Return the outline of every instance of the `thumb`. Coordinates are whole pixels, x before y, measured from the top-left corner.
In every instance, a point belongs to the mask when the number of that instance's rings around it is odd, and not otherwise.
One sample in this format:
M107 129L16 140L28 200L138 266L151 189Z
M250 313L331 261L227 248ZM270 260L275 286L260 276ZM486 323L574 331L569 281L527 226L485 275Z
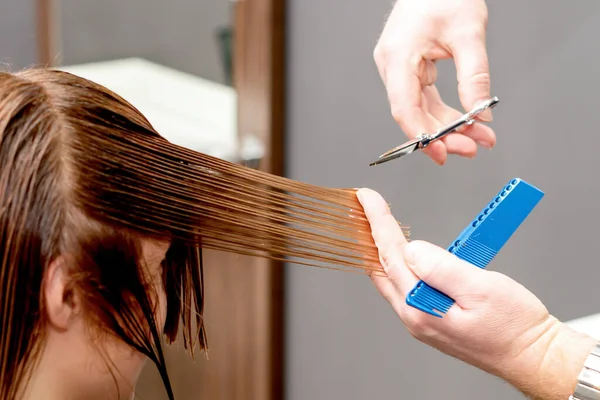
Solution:
M416 240L407 244L404 249L404 257L406 265L410 268L417 277L432 287L440 291L457 300L458 297L470 295L480 290L478 282L481 282L481 275L485 271L460 259L451 253L439 247L427 242Z
M452 52L456 66L458 85L458 90L460 101L464 109L468 112L480 102L491 98L491 83L488 58L486 49L485 36L485 30L482 30L478 35L473 34L455 42L451 47ZM492 113L489 108L479 115L479 119L486 122L492 122Z

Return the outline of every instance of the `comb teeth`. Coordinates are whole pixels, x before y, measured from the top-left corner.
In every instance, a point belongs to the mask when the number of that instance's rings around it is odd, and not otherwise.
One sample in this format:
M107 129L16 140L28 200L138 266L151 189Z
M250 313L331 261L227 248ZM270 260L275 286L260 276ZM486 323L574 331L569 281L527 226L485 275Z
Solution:
M459 258L483 269L489 264L512 235L544 196L543 192L519 178L515 178L500 191L497 195L463 231L448 249L449 252L454 254ZM406 297L407 304L429 314L439 317L448 312L454 303L453 299L445 294L421 281L419 281Z
M407 298L407 303L412 306L422 311L441 318L442 316L434 311L435 310L445 314L450 308L454 304L454 300L445 294L428 285L424 281L419 281L413 290L409 294Z
M463 260L468 262L480 268L485 268L492 260L498 252L473 238L469 238L453 250L451 252Z

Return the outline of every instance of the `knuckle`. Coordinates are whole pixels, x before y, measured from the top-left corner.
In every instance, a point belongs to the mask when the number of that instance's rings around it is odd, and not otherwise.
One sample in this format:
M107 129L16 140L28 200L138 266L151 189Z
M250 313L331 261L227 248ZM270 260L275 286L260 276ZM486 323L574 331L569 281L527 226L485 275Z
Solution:
M401 124L403 122L404 116L405 114L404 109L401 104L399 104L391 99L392 100L390 106L390 112L393 118L396 122Z
M407 136L412 139L415 136L422 132L415 132L414 128L411 129L409 122L409 118L413 115L413 111L418 111L411 108L406 107L399 99L390 99L390 109L391 115L395 122L399 124L400 128L404 131Z
M396 291L393 288L393 286L386 286L385 288L381 289L381 293L383 297L389 304L393 304L394 300L396 299L397 295Z
M390 53L390 46L385 42L379 41L381 42L378 42L373 51L373 57L375 61L378 66L383 66L386 62Z
M386 252L380 252L379 257L381 265L387 268L391 266L391 261L388 253Z
M479 17L481 22L484 26L486 28L489 20L489 14L487 8L488 7L484 5L484 6L480 11Z
M474 86L478 90L485 91L489 90L490 84L491 86L491 80L490 75L487 71L483 71L481 72L475 73L470 79L470 84Z
M422 69L427 67L427 61L420 52L411 52L403 56L406 66L407 71L414 74L418 74L422 73ZM434 66L433 62L432 63Z
M422 341L432 338L436 335L436 331L432 327L426 319L422 313L408 312L404 319L405 325L410 334L416 339Z
M486 31L486 25L484 21L480 22L467 24L462 25L455 33L455 38L457 39L469 41L479 40L485 35Z
M430 85L434 83L437 79L437 75L438 73L436 65L432 62L429 62L427 66L427 75L426 73L427 79L427 85Z
M391 257L389 253L385 252L379 255L380 263L384 269L389 280L393 283L397 283L398 279L396 272L397 270L397 265L393 257Z
M374 48L373 53L373 58L378 66L380 64L383 62L384 54L382 47L379 44Z

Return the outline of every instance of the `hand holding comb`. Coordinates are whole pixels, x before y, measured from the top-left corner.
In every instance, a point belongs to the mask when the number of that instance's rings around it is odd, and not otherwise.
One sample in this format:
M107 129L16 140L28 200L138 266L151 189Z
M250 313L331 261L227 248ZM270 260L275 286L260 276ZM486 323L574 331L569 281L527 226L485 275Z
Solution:
M463 260L483 269L488 265L540 201L544 195L543 191L516 177L506 184L491 201L463 231L447 249L451 253ZM433 316L440 317L447 312L454 303L453 299L422 281L419 281L406 297L407 304Z

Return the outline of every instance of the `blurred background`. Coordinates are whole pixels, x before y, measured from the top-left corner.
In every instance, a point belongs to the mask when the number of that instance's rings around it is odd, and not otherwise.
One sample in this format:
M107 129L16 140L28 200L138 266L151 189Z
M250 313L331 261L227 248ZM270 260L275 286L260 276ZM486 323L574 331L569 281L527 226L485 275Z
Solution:
M116 90L141 108L164 135L191 147L306 182L333 187L372 187L387 197L397 218L412 226L412 236L446 247L498 190L513 177L521 177L546 192L544 199L489 267L512 277L533 291L561 321L599 312L597 283L600 279L595 250L600 213L598 209L597 157L600 77L594 71L598 60L600 3L592 0L570 2L542 0L489 2L488 46L492 77L492 94L500 98L492 123L499 140L493 151L481 150L475 161L452 158L442 169L420 154L372 168L367 165L374 157L405 139L391 117L385 93L371 56L391 1L328 0L205 0L201 1L93 0L3 0L0 15L0 61L16 68L45 63L86 75ZM175 346L169 360L179 399L214 399L359 400L371 398L519 399L524 397L499 380L441 354L414 340L366 277L289 265L279 266L236 257L224 258L207 259L208 333L212 348L208 362L201 356L192 364ZM458 107L455 71L450 62L441 62L438 86L445 100ZM149 370L139 385L140 399L165 399L158 378Z

